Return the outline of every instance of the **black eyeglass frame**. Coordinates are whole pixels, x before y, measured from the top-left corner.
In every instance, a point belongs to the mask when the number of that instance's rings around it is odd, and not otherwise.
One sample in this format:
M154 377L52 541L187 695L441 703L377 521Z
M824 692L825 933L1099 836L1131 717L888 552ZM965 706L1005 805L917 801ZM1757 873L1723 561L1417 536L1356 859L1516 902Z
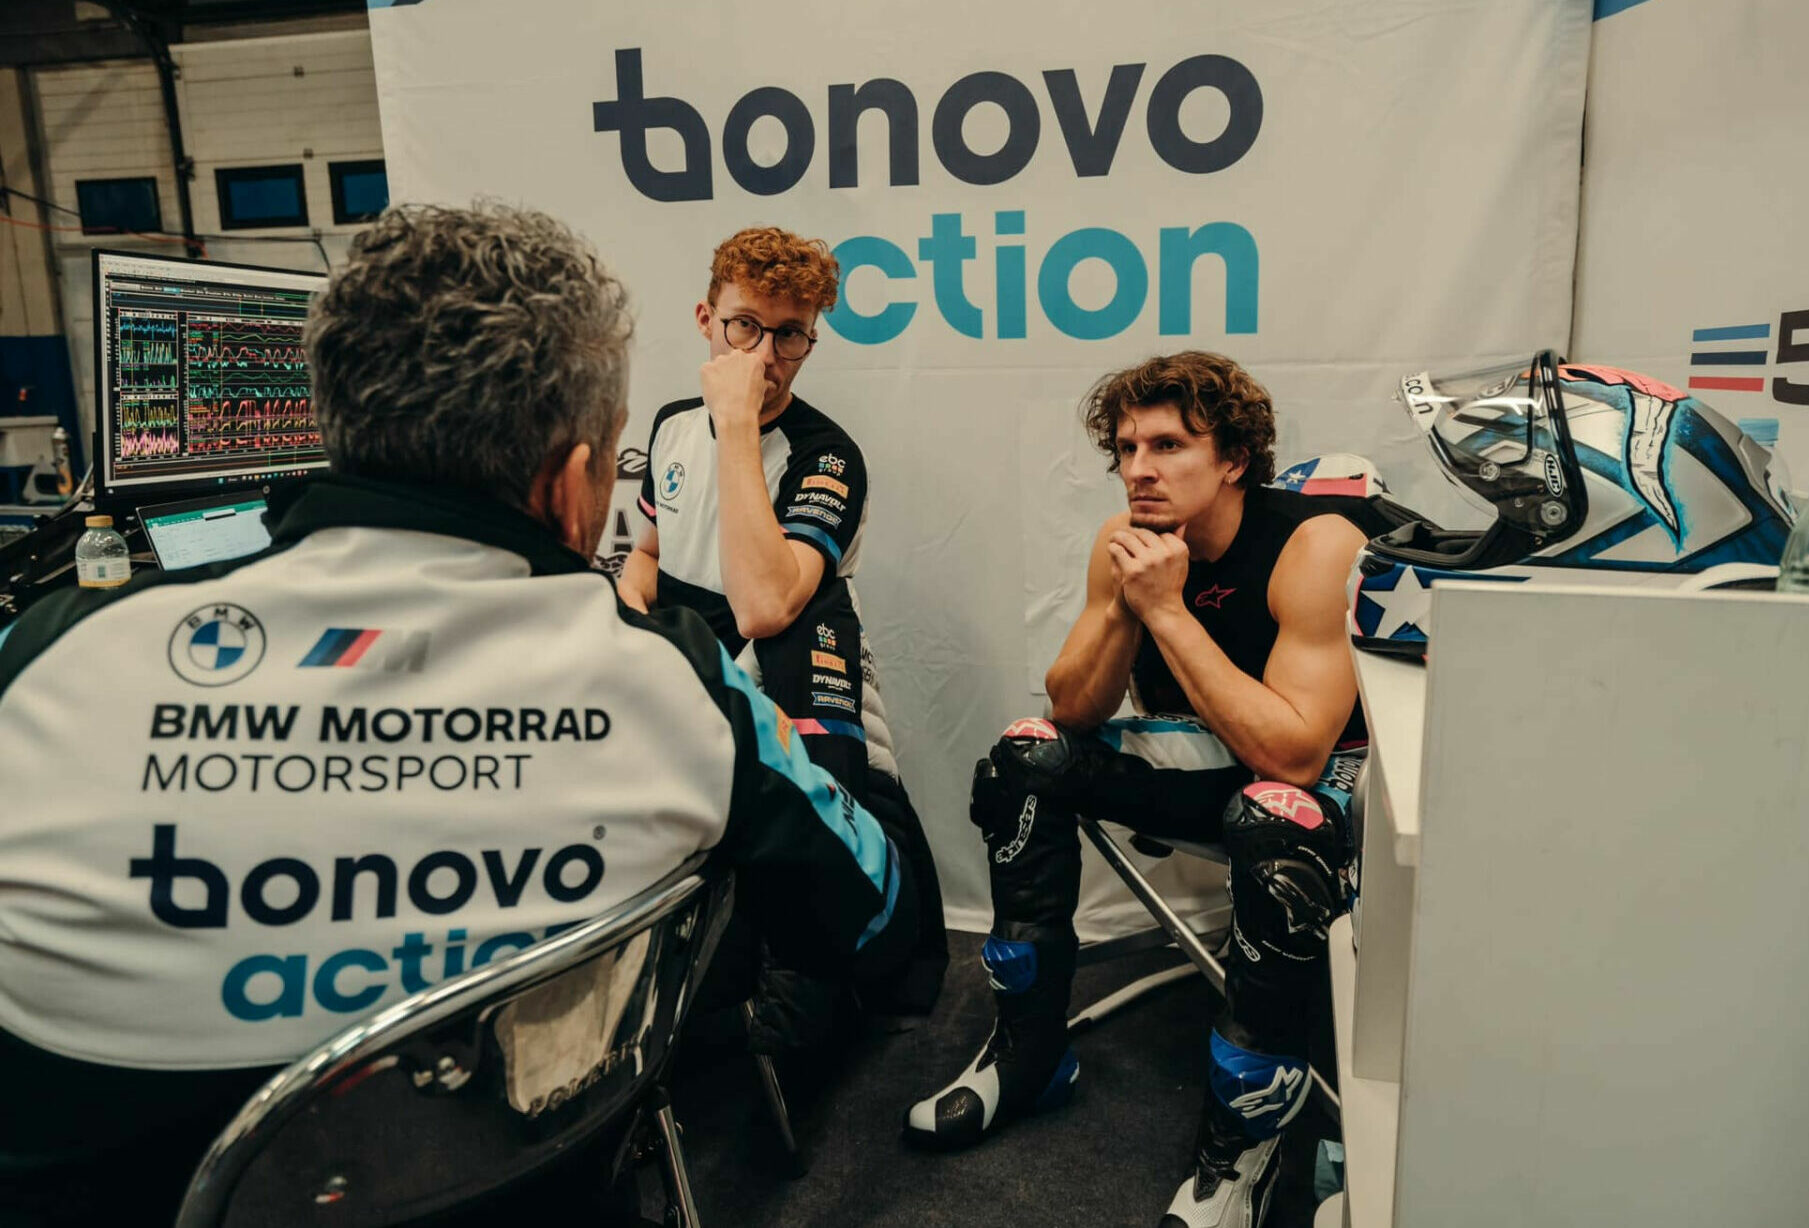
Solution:
M758 350L768 334L774 337L774 354L783 361L800 362L811 353L818 339L816 335L788 323L774 328L765 326L751 316L738 314L731 316L719 316L715 318L723 325L725 343L742 352L752 352ZM807 345L803 352L795 356L787 356L779 351L779 333L787 328L806 338ZM733 322L739 322L757 331L752 344L744 346L736 345L729 337L729 325Z

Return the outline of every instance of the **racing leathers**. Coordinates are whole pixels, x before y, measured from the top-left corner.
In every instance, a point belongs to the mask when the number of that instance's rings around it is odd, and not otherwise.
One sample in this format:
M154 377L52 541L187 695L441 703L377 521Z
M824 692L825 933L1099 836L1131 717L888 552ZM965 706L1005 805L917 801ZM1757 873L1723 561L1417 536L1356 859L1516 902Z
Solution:
M805 755L801 738L689 610L640 615L619 604L613 586L537 521L497 503L424 487L329 475L271 499L272 547L251 558L178 572L142 573L122 589L63 591L35 605L0 641L0 1046L10 1105L0 1116L0 1202L127 1168L182 1180L211 1134L264 1075L365 1014L592 916L654 883L701 850L738 871L737 897L788 961L829 975L884 977L909 954L917 922L909 867L871 816Z
M986 1046L956 1081L910 1108L906 1136L936 1147L964 1146L1007 1118L1061 1100L1077 1075L1064 1030L1077 944L1073 919L1079 896L1080 858L1077 812L1151 834L1226 845L1236 937L1227 961L1227 1009L1217 1026L1209 1064L1218 1124L1257 1140L1293 1116L1304 1098L1308 1029L1323 982L1324 929L1344 906L1349 788L1364 736L1360 708L1355 707L1320 785L1309 793L1273 782L1260 782L1200 720L1150 636L1143 637L1131 670L1131 697L1141 716L1110 720L1096 730L1071 730L1042 719L1018 720L975 768L970 814L986 841L995 918L983 956L996 997L999 1022ZM1192 559L1182 593L1187 607L1237 667L1260 681L1279 630L1268 604L1269 581L1280 553L1302 522L1332 511L1365 526L1370 516L1364 500L1259 488L1247 491L1241 526L1219 560Z

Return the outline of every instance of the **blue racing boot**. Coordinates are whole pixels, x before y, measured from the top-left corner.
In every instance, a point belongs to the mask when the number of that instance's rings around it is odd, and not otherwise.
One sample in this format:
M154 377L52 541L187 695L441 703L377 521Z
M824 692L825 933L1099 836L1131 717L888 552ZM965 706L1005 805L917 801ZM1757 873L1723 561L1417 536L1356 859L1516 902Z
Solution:
M993 1030L978 1054L952 1083L910 1106L903 1127L907 1142L945 1151L969 1147L1010 1119L1066 1104L1078 1080L1078 1063L1067 1041L1066 1004L1069 972L1046 968L1047 983L1038 985L1038 945L989 937L982 954L1000 1010Z

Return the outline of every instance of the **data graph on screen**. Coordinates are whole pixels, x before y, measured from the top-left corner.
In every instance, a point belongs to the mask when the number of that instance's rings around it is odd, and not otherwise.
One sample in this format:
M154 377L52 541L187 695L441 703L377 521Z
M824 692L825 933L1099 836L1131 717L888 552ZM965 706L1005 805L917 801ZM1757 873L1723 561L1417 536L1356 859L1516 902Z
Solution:
M99 354L102 481L111 490L158 487L210 488L301 475L324 466L325 458L313 412L302 335L309 297L325 280L319 275L112 253L96 254L96 324Z

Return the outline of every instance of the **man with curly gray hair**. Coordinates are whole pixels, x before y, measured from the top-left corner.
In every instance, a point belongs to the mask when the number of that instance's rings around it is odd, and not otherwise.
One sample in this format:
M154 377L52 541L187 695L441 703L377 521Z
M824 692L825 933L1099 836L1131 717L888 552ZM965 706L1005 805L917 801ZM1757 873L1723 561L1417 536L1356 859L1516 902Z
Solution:
M271 548L257 556L47 597L14 623L0 648L0 772L9 796L0 820L0 1058L20 1087L46 1089L28 1119L0 1121L0 1154L32 1180L0 1182L0 1221L25 1202L61 1206L65 1223L163 1222L206 1143L263 1077L360 1017L595 915L662 879L699 852L738 869L738 895L771 945L801 965L882 983L912 950L918 909L910 868L873 817L809 759L792 725L729 660L703 620L685 609L648 615L622 605L608 576L593 568L624 410L629 320L624 289L572 231L542 214L492 206L393 209L353 241L350 259L315 302L305 336L330 472L270 494ZM86 706L103 697L130 736L96 758Z
M304 338L313 367L314 404L327 454L336 473L378 478L399 478L488 496L541 519L575 517L568 545L590 557L607 513L615 444L626 417L627 345L632 329L624 288L565 226L542 214L490 205L467 210L420 208L390 210L354 241L354 258L315 302Z

